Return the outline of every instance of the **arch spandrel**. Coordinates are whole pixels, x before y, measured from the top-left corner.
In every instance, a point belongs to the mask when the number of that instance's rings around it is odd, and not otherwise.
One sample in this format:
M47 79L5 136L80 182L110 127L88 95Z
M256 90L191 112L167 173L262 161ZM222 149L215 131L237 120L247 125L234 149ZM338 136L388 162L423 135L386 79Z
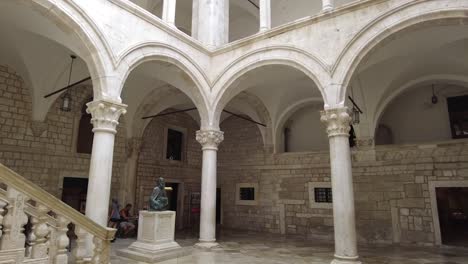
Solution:
M165 44L159 43L148 43L130 49L122 58L119 64L118 72L120 72L122 77L121 85L119 87L119 94L123 93L124 85L133 70L146 63L167 63L167 65L176 67L171 71L176 71L174 75L166 74L163 76L156 76L160 73L155 72L155 76L159 78L172 86L177 88L192 100L199 112L201 120L201 127L207 127L209 99L207 93L210 89L205 74L198 64L187 55L176 49Z
M212 89L212 109L210 119L210 125L219 126L219 121L220 115L226 104L244 89L239 85L245 75L253 70L262 67L266 67L270 65L279 65L288 66L303 73L311 79L317 87L325 103L327 96L324 84L329 83L329 76L325 64L304 51L288 47L273 47L266 49L261 49L246 55L238 59L229 65L216 79Z

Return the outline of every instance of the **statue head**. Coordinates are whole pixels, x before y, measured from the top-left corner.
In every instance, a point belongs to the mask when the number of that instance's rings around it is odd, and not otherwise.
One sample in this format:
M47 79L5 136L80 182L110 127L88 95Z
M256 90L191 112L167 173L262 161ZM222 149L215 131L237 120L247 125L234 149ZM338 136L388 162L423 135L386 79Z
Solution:
M160 177L158 180L158 186L162 189L166 188L165 187L165 181L163 177Z

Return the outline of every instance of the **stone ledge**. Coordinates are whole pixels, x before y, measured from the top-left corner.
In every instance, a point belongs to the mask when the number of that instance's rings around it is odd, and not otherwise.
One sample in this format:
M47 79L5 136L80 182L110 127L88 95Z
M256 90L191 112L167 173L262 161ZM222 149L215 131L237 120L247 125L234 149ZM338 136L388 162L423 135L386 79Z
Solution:
M170 249L158 251L156 255L153 251L146 251L134 249L131 250L127 249L118 250L117 253L118 256L134 260L150 263L156 263L172 259L180 258L188 255L192 253L193 247L184 247L182 248Z

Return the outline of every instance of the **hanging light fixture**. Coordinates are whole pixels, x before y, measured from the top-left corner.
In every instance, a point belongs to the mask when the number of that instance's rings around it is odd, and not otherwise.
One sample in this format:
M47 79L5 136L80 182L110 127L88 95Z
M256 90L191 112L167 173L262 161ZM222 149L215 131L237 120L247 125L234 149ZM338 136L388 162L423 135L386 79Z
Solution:
M360 112L355 105L354 107L353 105L352 112L352 123L355 125L360 123Z
M438 98L435 93L435 87L433 86L435 86L433 83L432 88L432 96L431 100L432 104L437 104L438 102Z
M61 96L62 102L60 109L61 111L65 112L69 112L71 111L72 99L69 90L68 90ZM75 61L76 57L75 55L71 55L71 62L69 74L68 83L67 87L70 86L71 79L73 67L74 59Z

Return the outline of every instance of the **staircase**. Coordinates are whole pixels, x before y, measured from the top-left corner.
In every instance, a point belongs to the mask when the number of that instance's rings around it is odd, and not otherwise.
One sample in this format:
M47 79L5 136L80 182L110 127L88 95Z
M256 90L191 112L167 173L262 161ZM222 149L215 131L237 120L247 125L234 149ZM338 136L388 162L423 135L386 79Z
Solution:
M115 234L115 229L104 228L34 184L11 170L0 164L0 264L14 264L18 263L39 264L91 263L96 264L110 263L110 242ZM71 254L69 254L70 241L67 235L69 223L74 223L77 238ZM91 237L94 245L94 250L86 250L86 241L91 241Z

